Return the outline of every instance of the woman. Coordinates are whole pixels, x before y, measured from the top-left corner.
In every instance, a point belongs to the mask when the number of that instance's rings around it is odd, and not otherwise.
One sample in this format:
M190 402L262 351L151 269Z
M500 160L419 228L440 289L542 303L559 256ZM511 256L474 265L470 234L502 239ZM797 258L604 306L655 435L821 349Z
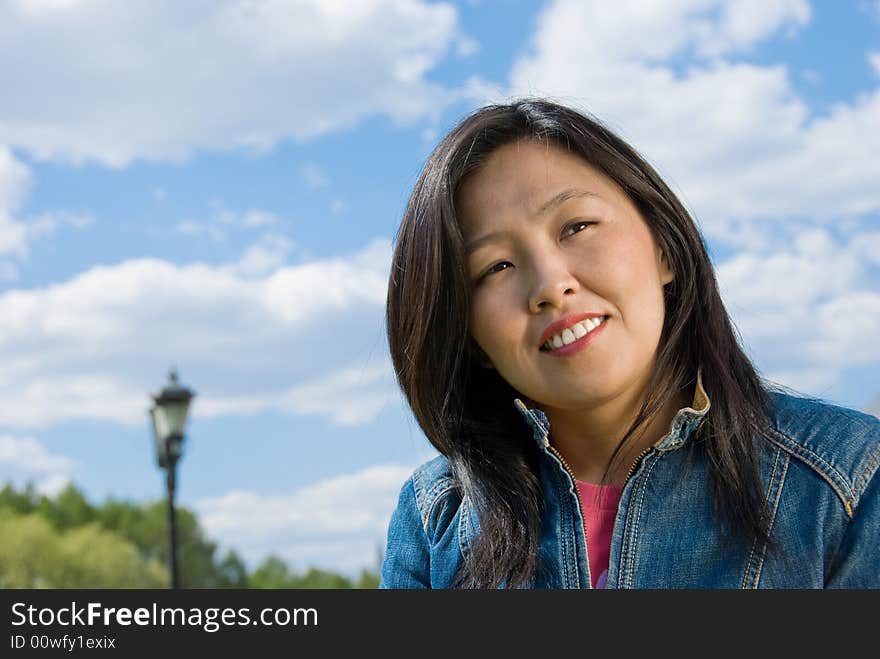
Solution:
M415 186L398 234L388 291L387 324L390 349L397 378L424 433L442 455L418 468L403 486L390 524L380 587L391 588L788 588L880 587L880 420L864 414L765 386L741 347L722 302L703 240L687 212L658 174L627 144L590 117L551 102L531 100L483 108L462 121L436 148Z

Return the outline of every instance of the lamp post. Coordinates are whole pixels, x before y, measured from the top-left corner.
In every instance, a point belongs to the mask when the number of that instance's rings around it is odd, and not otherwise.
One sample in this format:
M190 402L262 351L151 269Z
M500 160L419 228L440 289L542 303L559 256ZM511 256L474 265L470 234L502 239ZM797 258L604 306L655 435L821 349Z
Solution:
M179 384L176 371L172 369L166 386L159 393L152 395L154 404L150 411L159 468L167 471L167 487L171 588L179 589L179 575L177 561L177 544L174 505L176 466L182 454L185 426L191 400L196 393Z

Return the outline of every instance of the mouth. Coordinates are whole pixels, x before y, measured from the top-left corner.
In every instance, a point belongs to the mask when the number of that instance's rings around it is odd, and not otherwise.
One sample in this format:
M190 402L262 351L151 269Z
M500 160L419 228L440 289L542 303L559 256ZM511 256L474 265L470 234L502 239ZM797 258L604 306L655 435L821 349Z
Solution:
M597 316L582 320L564 328L554 334L540 346L540 351L558 355L568 354L586 346L598 332L602 330L605 326L608 316Z

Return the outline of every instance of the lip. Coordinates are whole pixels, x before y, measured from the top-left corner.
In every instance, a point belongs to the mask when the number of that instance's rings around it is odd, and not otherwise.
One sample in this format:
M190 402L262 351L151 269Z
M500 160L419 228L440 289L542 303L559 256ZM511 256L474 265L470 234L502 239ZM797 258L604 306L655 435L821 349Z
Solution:
M600 335L607 325L607 319L589 333L571 343L550 351L542 351L542 354L555 357L564 357L580 351L584 349L595 339Z
M603 317L606 314L596 313L585 313L581 314L574 314L566 316L552 323L546 328L542 334L538 344L539 350L552 336L573 325L587 319ZM592 332L572 343L568 345L573 345L592 335ZM604 327L604 324L597 328L598 329Z

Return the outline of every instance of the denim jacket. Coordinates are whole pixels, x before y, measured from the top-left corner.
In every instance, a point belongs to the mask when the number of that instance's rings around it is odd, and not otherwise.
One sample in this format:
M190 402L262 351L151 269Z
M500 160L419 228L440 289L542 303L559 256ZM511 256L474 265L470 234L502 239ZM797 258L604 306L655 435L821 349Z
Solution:
M668 434L642 455L624 486L614 524L606 588L880 588L880 443L880 419L853 410L773 391L769 392L775 406L771 436L756 442L762 481L777 549L771 551L763 544L726 538L714 522L705 443L691 440L711 405L698 377L693 406L677 411ZM389 525L379 588L449 588L480 527L472 502L462 496L445 457L440 456L418 467L404 484ZM582 513L573 478L549 444L549 421L540 410L530 409L517 398L516 403L540 448L539 475L544 498L539 560L544 566L531 585L535 588L591 588Z

